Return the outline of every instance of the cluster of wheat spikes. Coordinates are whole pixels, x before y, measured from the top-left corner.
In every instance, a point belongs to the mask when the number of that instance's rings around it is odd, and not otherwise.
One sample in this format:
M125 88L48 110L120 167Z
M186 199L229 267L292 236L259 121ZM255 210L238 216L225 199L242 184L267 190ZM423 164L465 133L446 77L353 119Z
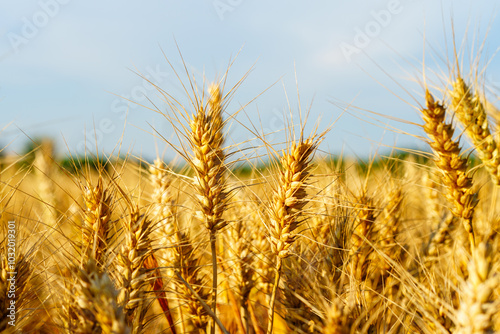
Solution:
M400 158L376 157L368 163L319 154L319 146L329 130L307 132L307 124L299 111L300 122L293 124L293 113L285 129L286 143L272 144L247 125L248 132L262 141L254 149L231 143L229 129L241 109L230 112L230 102L241 81L228 90L225 79L201 88L187 72L190 84L183 86L191 104L186 105L158 87L169 111L151 108L165 116L172 125L179 142L168 141L175 136L157 133L187 164L175 165L158 158L152 163L132 157L74 161L66 168L53 154L53 145L45 141L26 156L1 158L0 189L0 331L7 333L243 333L247 334L282 333L494 333L500 331L500 206L499 199L500 161L498 130L488 119L485 96L475 81L469 81L456 70L447 87L433 93L424 87L420 111L431 154L423 152ZM12 235L8 221L15 221L15 260L8 254ZM267 149L268 154L257 157L267 163L262 167L250 158L259 147ZM15 327L9 324L9 306L14 299L16 307ZM474 153L464 151L461 146L469 137ZM15 274L15 298L8 294ZM249 167L245 174L240 170L242 161Z

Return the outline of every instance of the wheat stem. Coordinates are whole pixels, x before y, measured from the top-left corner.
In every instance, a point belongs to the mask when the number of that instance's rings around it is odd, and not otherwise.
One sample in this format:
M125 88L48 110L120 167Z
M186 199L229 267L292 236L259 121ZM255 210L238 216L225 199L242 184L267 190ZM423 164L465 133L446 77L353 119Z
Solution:
M280 279L281 277L282 259L281 257L277 257L277 261L275 269L275 276L273 288L269 306L268 321L267 334L271 334L273 330L274 316L274 310Z
M212 310L216 311L217 305L217 277L218 271L217 260L216 241L216 237L215 232L211 231L210 232L210 241L212 260L212 295ZM215 334L215 323L212 324L211 333Z

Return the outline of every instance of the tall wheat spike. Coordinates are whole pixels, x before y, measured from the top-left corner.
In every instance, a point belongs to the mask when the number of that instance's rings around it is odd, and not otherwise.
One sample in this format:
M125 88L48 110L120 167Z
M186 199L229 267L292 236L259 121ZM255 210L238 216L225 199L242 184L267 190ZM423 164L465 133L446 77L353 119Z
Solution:
M351 244L349 253L350 257L350 270L352 277L356 280L356 285L360 282L365 280L368 268L369 261L369 257L373 250L369 243L373 238L374 223L378 213L371 197L363 193L357 198L354 207L355 217L353 223L353 229L351 237Z
M443 174L443 181L447 188L447 196L448 200L453 206L452 213L462 219L466 231L469 235L470 246L472 251L475 245L474 231L472 221L474 210L477 203L477 195L472 189L472 178L469 176L467 160L461 156L461 151L458 141L453 140L454 129L452 125L445 122L446 111L442 104L436 102L430 92L426 90L426 104L427 108L421 110L425 122L424 129L431 141L430 144L437 157L436 162L437 166Z
M267 333L272 334L274 318L274 309L277 293L279 286L283 259L290 255L290 248L298 236L295 232L301 222L300 217L303 208L307 202L306 197L306 182L309 176L309 171L311 167L311 160L316 149L323 136L304 139L301 132L301 137L298 141L294 141L288 149L284 151L280 159L281 167L278 173L278 183L277 187L274 191L272 202L270 206L270 220L269 224L270 238L273 253L276 258L275 278L269 308Z
M197 191L198 202L201 210L197 212L197 216L201 219L209 232L212 257L213 282L212 295L212 311L217 314L217 270L216 233L228 224L222 217L227 204L227 194L225 178L225 154L223 149L224 135L223 131L224 123L222 115L224 102L219 85L215 84L209 87L209 99L207 108L200 106L197 113L192 119L190 125L190 142L194 155L192 165L195 171L194 185ZM212 324L212 334L215 334L215 320Z

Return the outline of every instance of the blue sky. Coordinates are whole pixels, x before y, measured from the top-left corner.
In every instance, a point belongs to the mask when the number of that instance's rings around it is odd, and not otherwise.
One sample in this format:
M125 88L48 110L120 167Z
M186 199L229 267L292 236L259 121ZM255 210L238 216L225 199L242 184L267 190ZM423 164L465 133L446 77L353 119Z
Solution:
M466 53L482 42L489 29L482 60L490 60L485 83L500 88L499 61L495 57L500 31L495 1L416 1L412 0L358 1L251 1L245 0L173 1L90 1L68 0L0 1L0 130L0 146L9 145L6 151L19 152L28 137L35 138L48 135L57 141L59 153L80 153L88 146L94 151L96 137L99 150L109 153L121 141L122 150L151 159L159 152L171 158L173 154L153 132L157 131L175 142L172 128L166 119L150 110L128 102L119 96L147 105L150 98L163 112L168 110L152 87L134 72L139 72L182 101L187 101L179 83L164 57L163 51L177 71L182 74L182 65L176 42L189 69L201 82L204 75L208 82L223 75L230 59L238 55L228 75L228 85L234 84L252 67L251 73L235 94L227 110L233 112L246 105L230 128L230 143L240 143L254 136L244 128L250 124L273 134L267 139L277 143L285 139L283 115L289 108L298 115L297 80L301 109L310 111L310 126L321 117L320 130L342 115L321 146L326 151L367 156L379 147L413 147L426 145L411 136L396 132L408 132L422 136L420 128L371 114L367 110L417 123L421 122L416 106L422 95L420 81L425 44L429 73L446 67L446 58L450 56L452 19L457 40L461 42L467 28L469 41Z

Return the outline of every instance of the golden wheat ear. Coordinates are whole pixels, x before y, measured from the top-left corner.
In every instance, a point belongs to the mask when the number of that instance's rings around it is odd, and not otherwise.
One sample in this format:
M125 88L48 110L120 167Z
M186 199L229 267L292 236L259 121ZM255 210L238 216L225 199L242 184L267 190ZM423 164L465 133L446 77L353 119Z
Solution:
M307 203L306 194L306 183L310 175L310 170L312 166L312 159L319 144L322 141L324 134L318 136L305 139L301 133L300 139L291 143L287 150L285 150L280 158L281 167L278 171L277 187L274 189L273 198L269 208L269 217L270 219L268 229L270 233L270 240L272 247L272 252L276 258L275 277L269 308L267 333L269 334L273 331L274 313L274 308L280 280L283 259L290 255L290 248L294 242L298 237L296 230L302 222L301 217L302 210Z
M94 259L90 259L88 262L83 264L82 268L74 268L74 275L76 279L73 289L76 304L74 309L79 319L79 323L87 327L89 333L94 331L96 327L100 329L103 334L131 333L131 330L126 322L125 314L122 308L117 305L118 292L115 287L108 274L100 269Z
M193 291L188 288L182 280L174 278L173 282L179 299L180 311L182 315L187 315L186 319L189 324L185 325L182 318L180 326L186 327L187 331L194 329L201 333L205 333L209 322L209 316L206 310L200 304L198 297L207 303L210 301L211 295L206 285L206 281L202 275L199 256L199 250L194 246L188 233L178 230L175 234L175 242L172 250L174 259L173 266L174 270L192 287Z
M37 184L40 197L40 202L45 206L41 218L43 222L49 226L57 227L59 216L58 207L59 207L54 180L57 171L56 164L54 160L54 142L50 140L43 140L38 148L36 149L34 163L37 179Z
M353 321L349 316L348 307L344 305L342 301L337 296L331 303L328 308L326 312L326 317L325 322L322 333L327 334L347 334L352 332L350 331Z
M90 259L94 259L98 266L103 266L105 259L104 257L113 237L111 232L112 226L111 216L113 201L113 196L112 191L109 186L105 185L102 176L99 176L97 183L94 187L87 180L87 185L83 186L82 188L85 205L85 209L82 230L82 263L86 263Z
M153 232L156 238L162 253L169 253L169 247L172 243L175 230L174 223L175 219L174 214L174 197L172 189L172 178L169 174L169 167L161 159L157 158L149 167L150 177L153 190L151 197L152 208L151 212L151 216L155 223L155 227ZM165 258L169 257L167 254Z
M141 214L137 205L132 202L127 196L130 214L125 223L124 235L125 239L117 258L118 278L120 289L118 300L123 307L131 324L142 323L143 310L141 310L145 295L145 287L147 284L148 271L144 267L144 263L148 257L152 254L152 249L150 239L152 224L147 214Z
M5 333L32 332L47 332L53 330L55 325L51 317L48 285L52 278L48 268L40 265L47 240L44 235L41 239L40 234L35 234L25 229L25 221L18 219L8 221L4 220L5 214L0 220L0 304L2 308L0 312L0 332ZM34 237L40 238L34 241Z
M209 99L207 106L201 105L196 114L192 115L190 126L191 131L189 135L190 145L194 155L191 165L195 172L194 184L197 194L198 203L200 210L196 212L197 217L203 222L209 233L212 257L212 311L217 314L217 287L218 271L216 245L217 233L228 224L222 217L227 205L226 167L225 162L226 155L223 148L224 134L223 108L224 104L223 96L219 84L214 84L209 87ZM210 331L215 334L215 320Z
M493 318L498 309L498 301L495 301L494 292L500 282L500 276L493 269L493 253L492 244L481 242L471 255L473 255L468 265L469 276L467 280L462 283L460 307L457 312L457 328L455 333L494 333L494 323Z
M430 139L430 144L436 156L436 164L443 176L443 180L447 189L447 196L448 200L453 206L452 210L453 214L462 219L464 227L469 236L471 252L474 248L475 244L474 232L472 221L475 206L477 205L477 195L472 188L472 178L469 173L467 160L461 154L461 149L458 141L453 140L454 129L453 124L445 122L446 112L445 106L435 101L431 94L427 89L426 94L426 107L421 110L425 124L424 129Z
M173 197L171 193L170 186L172 181L168 174L167 166L161 159L157 158L149 167L151 182L153 186L151 219L153 220L153 233L156 237L159 248L146 259L143 266L152 272L149 277L153 289L169 325L170 330L174 334L176 333L175 323L172 317L171 307L165 290L166 286L163 281L159 261L163 267L168 267L172 266L172 253L171 248L173 244L174 226L174 222ZM169 276L173 276L172 270L168 270ZM157 261L157 253L159 256Z
M486 111L479 92L474 93L469 85L466 84L462 77L459 74L457 78L452 84L452 89L448 91L451 98L451 107L458 119L464 127L467 134L470 138L478 153L479 157L484 164L486 168L491 175L493 181L497 186L500 185L500 155L497 142L491 132Z
M249 305L252 301L250 299L250 294L255 285L256 281L254 265L256 255L252 248L252 240L255 233L253 229L259 223L252 219L253 211L252 207L245 202L245 197L241 195L236 195L237 200L231 202L229 211L230 213L228 219L233 222L225 229L224 238L227 249L224 255L224 259L220 261L220 265L226 277L223 283L227 291L228 297L233 310L234 318L233 323L235 322L240 332L245 333L250 332L251 320ZM242 187L246 186L242 182Z

